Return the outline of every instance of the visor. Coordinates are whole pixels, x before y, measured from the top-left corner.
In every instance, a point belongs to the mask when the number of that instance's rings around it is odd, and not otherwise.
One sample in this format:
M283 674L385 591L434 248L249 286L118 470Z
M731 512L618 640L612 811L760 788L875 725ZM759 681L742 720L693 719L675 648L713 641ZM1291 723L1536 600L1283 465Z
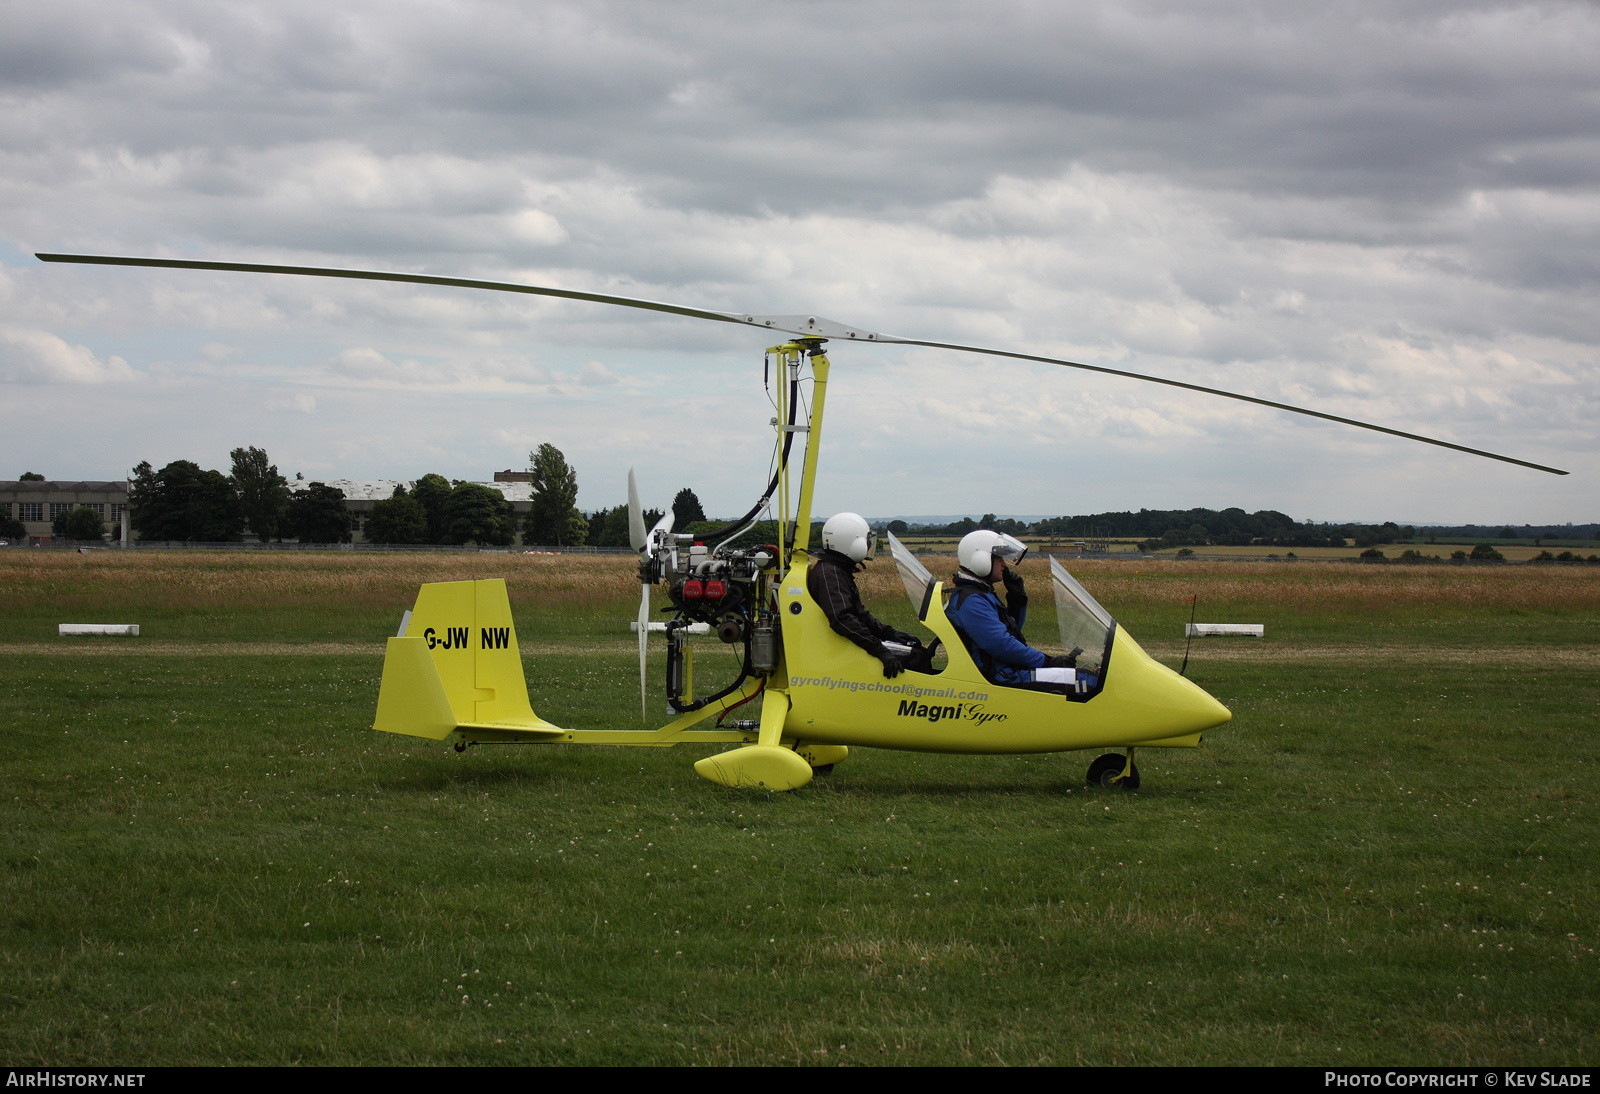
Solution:
M1025 557L1028 551L1028 547L1012 536L1000 534L999 542L992 548L992 554L999 557L1013 565L1021 562Z

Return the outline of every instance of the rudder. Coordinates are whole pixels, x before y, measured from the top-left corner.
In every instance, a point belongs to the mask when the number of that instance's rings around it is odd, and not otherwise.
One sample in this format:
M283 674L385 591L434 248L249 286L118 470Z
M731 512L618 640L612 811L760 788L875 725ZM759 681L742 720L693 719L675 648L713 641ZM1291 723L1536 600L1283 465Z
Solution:
M527 693L525 673L517 642L505 583L502 578L475 581L474 659L476 702L474 721L494 723L542 722L533 714Z

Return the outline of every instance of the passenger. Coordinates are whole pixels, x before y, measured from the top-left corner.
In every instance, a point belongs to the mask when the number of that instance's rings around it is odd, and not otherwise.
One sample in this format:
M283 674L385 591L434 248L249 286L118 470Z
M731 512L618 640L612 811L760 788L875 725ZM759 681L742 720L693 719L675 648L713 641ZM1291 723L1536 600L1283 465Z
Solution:
M959 569L953 577L953 595L946 613L983 675L993 683L1012 686L1049 685L1052 690L1064 690L1080 677L1075 671L1077 649L1070 654L1050 656L1028 645L1021 632L1026 619L1028 599L1023 580L1007 563L1020 563L1028 548L1015 538L989 530L980 530L968 534L958 544ZM995 591L996 582L1003 584L1007 600L1003 604Z
M863 565L869 550L872 532L864 517L848 512L834 515L825 524L822 531L823 551L814 554L807 578L808 591L827 617L834 630L882 661L884 677L895 678L922 650L921 640L877 620L862 604L854 575Z

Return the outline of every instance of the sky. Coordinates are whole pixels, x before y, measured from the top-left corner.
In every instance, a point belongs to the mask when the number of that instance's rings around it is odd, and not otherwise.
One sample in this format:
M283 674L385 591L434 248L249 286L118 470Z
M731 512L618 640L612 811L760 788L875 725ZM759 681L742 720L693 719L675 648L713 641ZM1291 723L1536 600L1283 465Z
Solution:
M227 468L232 447L261 446L291 478L487 478L548 441L576 467L583 509L621 503L632 466L648 506L691 486L714 515L744 512L764 486L772 443L760 337L751 331L582 303L458 290L236 274L44 265L32 253L56 251L384 269L552 285L735 311L815 315L880 332L1070 358L1253 394L1569 469L1564 478L1213 397L1053 367L920 348L833 344L815 512L962 514L1240 506L1306 519L1540 523L1600 520L1600 245L1600 9L1591 4L963 3L364 3L0 0L0 477L117 478L140 459Z

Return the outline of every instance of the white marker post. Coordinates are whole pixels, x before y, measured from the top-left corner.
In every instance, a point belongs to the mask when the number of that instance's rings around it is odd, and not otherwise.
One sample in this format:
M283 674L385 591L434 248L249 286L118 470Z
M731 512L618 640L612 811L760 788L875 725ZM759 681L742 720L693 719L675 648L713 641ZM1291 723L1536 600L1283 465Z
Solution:
M1186 627L1186 637L1235 636L1264 637L1264 624L1195 623L1188 623Z

